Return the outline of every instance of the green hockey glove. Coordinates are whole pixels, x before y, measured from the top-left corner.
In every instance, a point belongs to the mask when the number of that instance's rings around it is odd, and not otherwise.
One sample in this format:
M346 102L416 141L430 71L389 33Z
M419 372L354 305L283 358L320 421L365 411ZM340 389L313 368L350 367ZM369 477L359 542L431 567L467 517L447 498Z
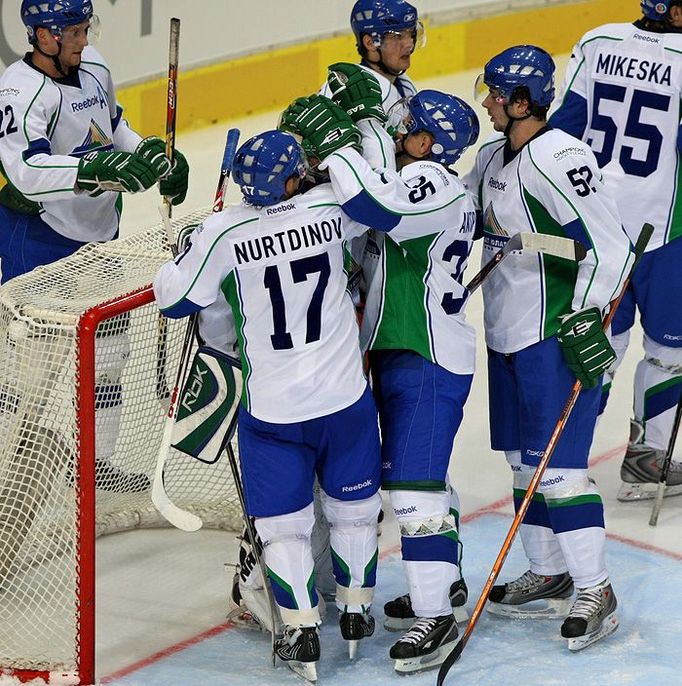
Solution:
M601 314L598 308L593 307L572 313L560 317L560 326L557 335L567 365L581 382L586 389L596 386L601 375L609 368L616 358L615 352L602 328L602 321Z
M159 188L161 195L170 199L173 206L181 204L185 199L187 193L188 185L189 166L185 157L181 152L175 149L173 159L173 165L172 169L168 175L160 180Z
M166 155L166 144L162 139L156 136L150 136L142 140L138 145L135 152L151 163L156 170L159 177L163 178L171 171L172 163Z
M280 119L279 129L299 135L305 140L305 149L321 160L337 150L350 145L361 151L361 135L354 123L347 113L326 96L314 95L308 98L298 98L284 111Z
M380 83L372 73L358 65L346 63L336 63L328 67L329 72L327 80L332 94L332 100L348 113L355 123L363 119L376 119L382 124L386 122L387 117L383 107L383 99Z
M107 191L111 191L135 193L143 191L151 187L158 179L158 175L153 165L138 154L125 152L91 152L82 157L79 162L76 183L76 187L85 191L90 195L96 197Z

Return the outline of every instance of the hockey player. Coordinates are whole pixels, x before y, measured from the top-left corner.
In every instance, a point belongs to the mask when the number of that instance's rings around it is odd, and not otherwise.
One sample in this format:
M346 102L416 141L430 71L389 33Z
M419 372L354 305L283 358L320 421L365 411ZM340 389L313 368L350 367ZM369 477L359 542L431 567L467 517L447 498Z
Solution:
M189 247L175 261L163 265L153 285L159 307L169 317L181 317L225 300L231 307L236 324L244 381L238 426L241 464L248 514L254 517L276 601L284 623L284 636L276 644L276 653L296 671L313 680L320 653L318 598L314 583L310 536L314 521L312 487L316 473L320 483L325 514L330 523L341 632L353 655L358 640L373 633L374 621L369 613L375 582L377 555L377 519L379 508L380 449L375 405L363 371L355 315L343 266L343 241L366 230L343 213L328 185L319 185L301 196L297 190L306 170L302 150L291 135L273 130L251 138L238 149L232 173L244 196L244 203L210 216L192 235ZM360 137L351 120L340 109L322 125L318 142L324 154L349 143L358 144Z
M537 46L513 46L491 59L477 82L477 91L498 135L478 151L475 167L464 180L478 196L484 220L484 264L517 232L529 231L564 236L581 242L589 252L579 265L547 256L517 254L503 261L483 284L485 332L488 349L489 400L492 449L504 451L512 470L515 502L520 503L576 378L581 379L583 389L521 527L521 538L531 568L518 579L491 589L489 611L514 617L564 616L575 587L578 595L560 629L571 650L581 649L617 629L616 602L604 558L605 535L602 500L593 481L588 478L587 461L600 399L601 375L616 357L601 327L602 313L618 292L631 264L630 242L621 226L617 208L602 179L594 155L586 144L546 125L546 114L554 95L554 64L550 55ZM544 599L545 607L533 613L526 603Z
M104 242L117 237L121 205L120 192L139 192L147 189L160 179L160 194L172 197L174 205L183 202L187 190L188 166L183 155L176 150L173 169L165 153L165 143L158 137L143 138L128 126L117 103L112 77L104 59L89 43L88 36L100 26L90 0L64 0L46 3L35 0L22 0L20 12L32 50L8 68L0 78L0 107L4 114L0 134L0 160L7 183L0 191L0 261L3 282L33 269L71 254L88 241Z
M397 160L376 171L353 148L345 148L326 157L321 165L328 169L334 191L344 211L355 219L387 233L379 248L374 240L367 243L371 260L364 260L369 287L362 329L363 350L369 349L382 432L382 487L388 491L400 526L403 558L410 594L407 598L409 630L390 650L397 671L405 673L436 667L446 656L458 634L449 593L459 579L457 522L450 508L447 470L455 436L460 424L474 369L475 336L462 311L467 296L460 280L470 251L475 223L474 204L457 177L447 169L478 136L478 120L469 106L454 96L428 90L417 93L405 103L402 151ZM378 112L361 90L357 77L361 71L355 65L334 65L330 76L331 90L348 111ZM324 98L296 102L284 116L282 125L308 139L323 116ZM350 83L359 100L347 101ZM385 149L393 147L391 138L384 131Z
M679 104L682 94L682 2L678 0L641 0L642 18L632 23L605 24L585 34L575 47L567 70L563 102L549 123L585 141L593 150L604 175L616 195L626 230L634 243L644 222L650 222L656 229L612 324L612 343L619 360L609 372L604 386L603 409L616 368L626 350L637 307L644 331L644 358L638 363L634 383L634 418L631 422L630 442L620 469L622 484L617 498L624 501L650 497L655 493L673 424L675 409L682 394L682 223L679 170L681 146ZM666 495L682 493L682 462L671 462Z

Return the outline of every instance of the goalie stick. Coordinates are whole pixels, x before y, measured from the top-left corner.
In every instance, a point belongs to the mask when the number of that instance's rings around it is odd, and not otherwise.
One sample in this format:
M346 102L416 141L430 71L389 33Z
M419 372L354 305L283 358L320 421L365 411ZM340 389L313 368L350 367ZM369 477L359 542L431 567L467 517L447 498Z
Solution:
M471 280L465 287L469 293L475 291L504 258L513 252L522 251L529 251L541 253L573 261L581 261L586 255L586 249L581 243L569 238L538 233L525 232L513 235L507 242Z
M682 417L682 395L678 402L664 462L661 471L661 473L649 522L649 526L656 526L660 512L667 483L668 475L672 461L672 457Z
M162 516L175 526L186 531L197 531L202 525L202 520L197 516L179 508L170 500L164 486L164 467L170 449L180 389L183 388L189 366L198 320L197 315L192 315L187 325L181 351L181 357L173 389L171 395L162 438L158 453L151 495L153 503ZM222 210L226 185L230 173L240 134L239 129L230 129L227 135L220 175L213 208L214 212Z
M453 664L459 659L473 632L493 586L499 575L520 525L526 513L577 400L582 388L581 380L576 379L574 384L524 496L518 508L508 532L462 636L452 649L440 667L437 678L437 686L443 686L446 677ZM635 247L635 260L618 296L611 302L609 310L602 323L602 330L608 330L615 312L623 297L631 277L653 233L652 225L644 224Z

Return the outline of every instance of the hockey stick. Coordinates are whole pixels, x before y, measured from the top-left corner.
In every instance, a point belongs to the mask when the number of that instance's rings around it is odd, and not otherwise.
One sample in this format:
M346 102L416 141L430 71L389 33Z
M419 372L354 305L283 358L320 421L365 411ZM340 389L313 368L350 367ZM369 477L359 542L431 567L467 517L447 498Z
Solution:
M164 485L164 467L170 448L180 389L183 388L190 361L198 320L197 315L192 315L189 319L181 349L181 357L173 389L171 395L162 438L158 453L151 495L155 507L171 524L185 531L196 531L202 526L202 521L199 517L176 506L169 498ZM222 210L226 185L229 177L240 134L239 129L230 129L227 135L220 175L213 208L214 212Z
M661 508L667 483L668 474L670 469L674 449L682 416L682 394L677 405L676 411L664 461L651 514L649 521L649 526L656 526Z
M437 686L442 686L451 667L460 657L476 625L493 586L498 577L519 527L526 513L577 400L583 385L577 378L567 400L525 494L514 517L511 525L461 639L457 642L440 667L437 679ZM653 227L649 224L644 224L635 247L635 260L618 296L611 302L609 310L602 323L602 330L607 331L618 306L624 296L627 286L653 232Z
M586 248L579 242L569 238L537 233L526 232L513 235L507 242L471 280L465 287L469 293L475 291L504 258L513 252L522 251L528 251L537 252L573 261L581 261L586 255Z
M177 99L177 81L179 58L180 18L171 18L170 23L167 95L165 154L172 164L174 155L176 127ZM156 391L157 397L164 402L170 395L166 378L166 365L168 326L167 319L159 313L157 346ZM167 241L174 258L178 254L170 220L172 215L172 199L165 196L159 210L166 232Z

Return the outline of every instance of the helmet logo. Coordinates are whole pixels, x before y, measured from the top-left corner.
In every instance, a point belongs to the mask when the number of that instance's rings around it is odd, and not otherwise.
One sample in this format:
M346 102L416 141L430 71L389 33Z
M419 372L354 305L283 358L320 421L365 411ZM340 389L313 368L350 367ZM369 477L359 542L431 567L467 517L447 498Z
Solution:
M657 13L661 14L665 14L667 11L667 4L663 2L660 2L655 5L655 9Z

